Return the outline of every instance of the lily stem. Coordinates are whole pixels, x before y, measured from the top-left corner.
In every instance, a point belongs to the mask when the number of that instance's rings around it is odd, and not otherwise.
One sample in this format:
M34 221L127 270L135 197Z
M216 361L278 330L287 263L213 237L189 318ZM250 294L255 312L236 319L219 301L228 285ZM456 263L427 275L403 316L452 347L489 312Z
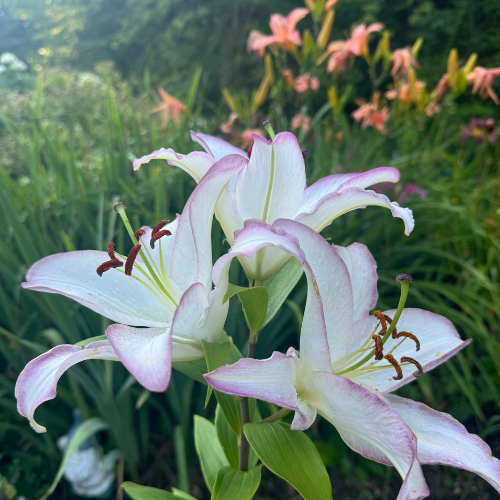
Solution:
M288 414L291 410L287 408L281 408L280 410L266 418L258 422L259 424L268 423L274 422L281 419Z
M241 414L241 434L240 445L239 468L242 471L248 471L249 453L250 449L248 441L244 433L244 426L246 423L250 423L249 407L249 403L248 398L244 397L240 402ZM247 358L253 358L255 349L255 343L251 342L250 341Z

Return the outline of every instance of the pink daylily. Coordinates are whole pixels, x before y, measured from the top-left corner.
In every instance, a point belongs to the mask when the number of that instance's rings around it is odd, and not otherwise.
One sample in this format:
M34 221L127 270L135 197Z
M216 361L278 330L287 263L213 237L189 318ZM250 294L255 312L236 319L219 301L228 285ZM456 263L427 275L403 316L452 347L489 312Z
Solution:
M399 73L403 75L407 74L409 69L411 65L418 69L419 67L418 63L411 53L411 48L395 49L391 58L393 63L393 67L390 74L394 77Z
M300 112L293 116L293 117L290 124L290 130L293 131L298 130L296 129L302 128L305 133L309 130L311 123L311 119L310 115L307 115L303 116L301 112Z
M360 105L358 109L351 113L354 120L362 123L362 128L372 126L384 135L386 132L385 123L389 117L389 108L385 106L379 110L380 99L380 95L377 91L374 95L371 103L364 103Z
M298 8L291 11L286 17L280 14L272 14L270 20L270 27L273 35L265 35L260 32L255 30L250 33L247 45L248 52L254 51L258 51L260 56L264 56L265 48L269 45L275 45L289 52L293 52L296 46L300 46L302 42L300 34L296 27L297 23L309 13L309 10L304 8Z
M163 102L158 106L152 109L151 113L162 112L162 122L163 126L167 125L169 121L171 116L177 128L179 127L180 123L180 114L186 112L186 107L179 101L169 94L161 87L158 90Z
M76 251L49 256L34 264L27 274L27 282L22 284L25 289L65 295L106 317L121 324L114 324L106 329L107 340L89 343L85 348L75 345L59 345L28 363L18 378L15 391L19 412L30 420L31 425L38 433L46 430L34 420L34 412L40 404L56 396L56 385L61 375L71 366L86 359L119 359L144 387L152 391L164 391L168 387L172 361L191 360L203 357L201 341L219 342L227 313L227 304L221 303L225 290L212 290L211 222L217 201L229 180L249 161L238 155L229 155L216 162L191 195L181 216L162 229L168 232L151 247L152 231L149 227L142 228L142 234L135 232L144 253L137 256L130 275L126 275L121 268L124 257L116 256L120 264L102 273L102 263L109 260L109 253L98 251ZM101 277L95 271L101 268Z
M377 168L363 173L335 174L322 178L307 188L303 154L295 136L289 132L280 132L271 143L260 135L252 134L254 141L249 162L227 186L217 205L216 214L230 245L234 242L234 231L243 228L244 220L259 219L271 224L278 218L294 219L320 232L336 218L351 210L371 205L389 208L394 216L403 219L405 226L405 234L409 235L415 225L411 210L403 208L383 195L365 188L381 182L396 182L400 179L398 170L388 167ZM178 166L189 173L198 182L210 168L210 164L229 154L238 154L248 159L247 153L220 139L203 134L192 133L192 138L204 148L207 153L195 152L185 155L176 154L172 149L161 149L134 161L134 169L139 169L142 164L156 158L168 160L169 164ZM263 249L257 258L247 259L242 257L241 262L248 276L262 280L267 279L280 269L289 258L283 254L278 255L270 249Z
M442 363L469 344L471 340L462 341L450 321L439 315L418 309L404 309L397 323L397 338L389 336L378 359L372 356L377 353L375 337L381 341L378 334L384 326L380 317L394 319L395 310L369 315L378 300L376 263L365 246L355 243L346 248L329 245L323 238L306 226L290 220L276 220L272 226L259 221L246 221L244 229L236 233L234 245L228 254L220 258L213 267L213 278L215 285L222 286L226 283L230 260L236 256L250 258L265 247L292 255L304 269L309 284L300 340L300 354L291 347L286 355L276 352L267 360L243 359L230 366L226 365L206 375L207 381L218 391L240 396L260 399L295 411L291 429L305 430L312 425L318 413L335 426L348 446L365 457L396 468L404 481L397 500L422 500L429 493L420 464L443 464L476 472L500 492L500 461L492 457L490 448L477 436L469 434L461 424L448 415L436 411L422 404L389 393L414 379L416 366L426 372Z
M334 70L343 71L348 60L356 56L368 57L368 38L371 33L381 31L385 26L381 23L373 23L367 27L364 23L353 29L351 36L347 41L335 41L330 43L325 54L320 60L323 60L324 57L330 55L329 61L327 65L327 71L330 72Z
M295 91L298 93L303 93L310 89L313 91L317 91L319 88L319 81L317 77L313 77L308 73L306 73L297 77L295 81Z
M496 77L500 77L500 68L487 68L476 66L467 76L467 82L473 85L472 93L474 94L479 93L481 99L485 100L489 97L499 106L500 101L497 95L492 89L492 85Z

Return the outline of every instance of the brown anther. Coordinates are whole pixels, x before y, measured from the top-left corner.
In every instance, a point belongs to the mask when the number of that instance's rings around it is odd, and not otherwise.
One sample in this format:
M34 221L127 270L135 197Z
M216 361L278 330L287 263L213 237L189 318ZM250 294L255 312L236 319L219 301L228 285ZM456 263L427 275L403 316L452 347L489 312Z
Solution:
M250 160L251 156L253 145L248 149L247 154L247 155Z
M303 149L301 152L304 160L307 158L308 153L307 149Z
M403 373L401 368L399 364L395 358L390 354L388 354L383 357L395 368L395 369L397 373L397 376L393 377L394 380L401 380L403 377Z
M111 260L116 259L116 257L114 251L115 244L114 242L110 242L107 247L107 252Z
M145 230L141 229L138 229L134 234L136 240L139 241L140 241L141 235L142 237L145 233Z
M101 278L103 273L113 268L123 267L123 262L120 260L116 258L109 261L105 262L99 266L96 270L97 273Z
M129 276L131 276L134 264L135 261L138 254L141 249L141 245L137 243L130 251L127 258L125 265L125 274Z
M408 362L416 366L418 371L416 375L413 375L417 378L420 377L424 375L424 372L422 367L421 364L412 358L404 356L403 356L400 361L402 363Z
M410 338L416 343L416 351L420 351L420 343L417 337L413 334L405 331L397 333L395 330L392 334L392 338L395 339L403 337Z
M168 219L163 219L165 220L160 220L156 226L152 229L152 236L156 235L164 226L170 222L170 220Z
M373 334L372 338L375 342L375 347L374 345L375 351L375 360L381 360L384 358L383 351L383 343L381 337L380 338L377 334Z
M156 241L162 237L171 235L171 232L168 230L162 230L164 231L160 231L152 235L150 242L150 246L152 250L153 249L155 248L155 241Z
M373 315L379 320L381 327L381 331L377 333L381 336L382 336L387 332L387 328L386 315L383 314L382 311L378 310L373 312Z
M388 316L384 314L384 317L387 323L390 325L392 324L392 318L391 318ZM397 329L398 328L394 327L393 332L393 334L397 334Z

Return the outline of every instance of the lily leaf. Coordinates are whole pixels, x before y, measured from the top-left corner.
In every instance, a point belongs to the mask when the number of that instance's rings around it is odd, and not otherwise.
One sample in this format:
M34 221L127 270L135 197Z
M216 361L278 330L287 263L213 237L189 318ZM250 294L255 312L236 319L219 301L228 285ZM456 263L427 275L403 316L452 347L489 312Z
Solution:
M233 468L237 469L239 464L239 457L238 436L228 422L220 405L217 405L215 417L215 425L218 438L229 463Z
M332 492L330 480L323 462L314 444L303 431L291 431L289 425L282 423L267 423L263 424L245 424L244 432L252 448L266 467L274 473L288 482L300 493L305 500L332 500Z
M212 343L202 340L202 347L204 352L207 365L208 373L220 367L225 363L232 345L230 341L218 344ZM212 391L212 386L208 385L207 388L207 393L206 397L205 406L206 407L210 398Z
M101 336L96 336L91 338L85 339L75 344L75 345L80 346L83 348L87 346L89 343L99 341L107 340L107 336L105 335L99 335Z
M267 311L265 318L260 328L264 328L273 318L299 280L303 273L303 269L294 258L288 261L282 268L269 279L264 281L263 284L268 290L269 297Z
M238 293L250 289L247 287L243 287L239 286L229 283L228 286L227 290L223 298L223 304L224 304L231 298L236 294Z
M217 436L215 425L208 420L195 414L194 419L194 431L195 447L199 458L204 479L207 486L211 492L214 488L218 470L229 465L228 461Z
M259 487L261 479L261 465L245 472L228 467L223 468L218 471L215 485L212 494L211 500L251 500Z
M143 486L130 482L124 482L121 486L126 493L134 500L197 500L193 497L183 492L173 492L173 493L155 488Z
M255 335L261 328L265 319L267 313L269 296L267 288L263 286L259 286L257 287L249 288L238 293L238 296L242 303L244 313L251 335Z

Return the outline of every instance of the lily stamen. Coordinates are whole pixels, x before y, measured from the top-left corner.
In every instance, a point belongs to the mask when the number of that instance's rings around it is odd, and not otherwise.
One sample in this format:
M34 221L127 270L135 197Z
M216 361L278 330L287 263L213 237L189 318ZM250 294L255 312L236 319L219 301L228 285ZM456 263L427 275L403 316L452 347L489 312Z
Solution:
M142 229L137 229L139 230L135 231L134 235L137 241L140 241L140 239L145 233L146 232Z
M398 375L393 377L394 380L400 380L403 378L403 374L402 369L398 362L397 361L391 354L388 354L383 357L396 369L397 374Z
M134 265L134 263L138 254L141 249L141 245L139 244L133 247L130 251L125 264L125 273L127 276L131 276Z
M170 222L170 220L168 219L162 219L164 220L160 220L157 224L152 230L151 234L154 235L158 233L164 226Z
M161 230L163 231L159 231L154 234L152 232L152 235L150 241L150 245L151 249L154 249L155 247L155 241L159 240L162 237L171 235L171 232L168 230Z
M121 267L123 266L123 262L119 259L115 258L100 265L96 270L97 274L101 277L102 277L103 273L111 269Z
M381 326L381 330L377 333L382 337L383 337L387 331L387 328L386 315L383 314L381 310L373 311L373 315L379 320Z
M416 351L420 351L420 343L417 337L413 334L405 331L397 333L395 330L392 334L392 338L395 339L402 337L413 339L416 345Z
M115 243L114 242L110 242L107 247L107 252L111 260L113 260L117 258L114 252Z
M400 359L401 363L406 363L404 362L410 363L416 366L418 371L416 375L413 375L417 378L418 378L424 375L424 372L422 367L421 364L412 358L404 356Z
M377 334L373 334L372 338L375 342L375 359L377 360L381 360L384 358L383 351L383 345L381 337L380 338Z

